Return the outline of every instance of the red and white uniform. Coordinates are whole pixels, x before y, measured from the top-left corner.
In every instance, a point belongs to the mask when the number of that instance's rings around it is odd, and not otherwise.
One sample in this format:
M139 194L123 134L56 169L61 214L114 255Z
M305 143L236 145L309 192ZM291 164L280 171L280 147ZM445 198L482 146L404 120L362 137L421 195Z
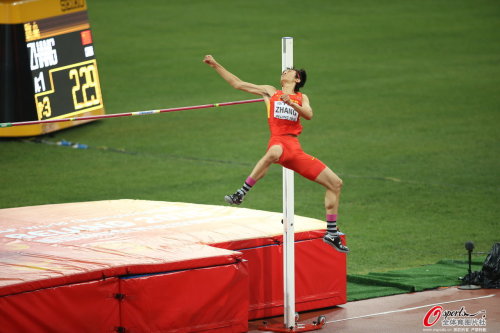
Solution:
M291 107L280 99L283 93L280 89L271 98L267 106L268 120L271 136L269 141L268 148L275 145L280 145L284 151L277 163L298 173L306 178L314 181L317 177L326 167L324 163L312 156L305 153L302 149L297 136L302 132L302 126L300 122L300 114ZM298 92L289 96L292 102L302 105L302 93Z
M298 136L302 131L302 126L300 122L300 117L297 111L295 111L292 107L281 100L283 93L280 89L271 98L268 107L268 123L270 128L271 136L282 135L293 135ZM297 93L289 96L292 101L302 106L302 93L298 92Z

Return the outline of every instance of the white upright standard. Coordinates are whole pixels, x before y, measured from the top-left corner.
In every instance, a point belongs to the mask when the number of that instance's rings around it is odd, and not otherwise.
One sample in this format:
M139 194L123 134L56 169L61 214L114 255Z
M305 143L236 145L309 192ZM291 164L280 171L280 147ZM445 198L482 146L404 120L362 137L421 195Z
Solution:
M303 332L321 329L326 324L326 317L322 315L318 317L316 321L311 324L298 324L298 315L295 310L295 260L294 252L295 248L294 235L294 172L287 168L283 167L283 225L284 229L283 238L283 274L284 296L284 321L283 325L279 324L268 325L267 323L258 329L263 331L282 332L290 333L291 332ZM293 68L293 37L282 37L282 70Z
M283 257L284 299L284 327L289 328L294 327L296 322L295 313L295 291L294 242L294 172L287 168L283 167L283 224L284 228L283 241ZM282 37L282 71L293 67L293 37Z

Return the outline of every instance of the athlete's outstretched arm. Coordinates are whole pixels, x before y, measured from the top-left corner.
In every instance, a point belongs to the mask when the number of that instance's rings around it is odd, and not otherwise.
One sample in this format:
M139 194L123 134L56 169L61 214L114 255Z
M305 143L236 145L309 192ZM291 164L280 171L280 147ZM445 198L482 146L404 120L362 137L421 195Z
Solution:
M204 62L216 70L216 72L234 88L240 90L265 97L270 97L276 92L276 88L268 85L258 85L251 83L243 81L235 75L230 72L221 65L210 55L205 55L203 62Z

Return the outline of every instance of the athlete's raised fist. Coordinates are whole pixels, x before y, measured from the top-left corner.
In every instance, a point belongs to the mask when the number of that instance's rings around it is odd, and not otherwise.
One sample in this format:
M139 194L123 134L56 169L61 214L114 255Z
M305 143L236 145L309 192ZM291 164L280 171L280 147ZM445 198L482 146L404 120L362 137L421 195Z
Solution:
M280 98L282 101L289 105L293 104L292 103L292 100L291 100L289 95L287 94L283 94Z
M206 55L203 60L203 62L211 66L212 67L214 67L217 63L213 57L212 55Z

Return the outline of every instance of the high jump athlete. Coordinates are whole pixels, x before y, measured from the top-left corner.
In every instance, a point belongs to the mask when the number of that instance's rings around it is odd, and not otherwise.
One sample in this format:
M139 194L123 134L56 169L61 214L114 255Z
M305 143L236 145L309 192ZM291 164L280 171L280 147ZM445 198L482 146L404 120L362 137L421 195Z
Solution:
M337 227L337 218L342 181L335 173L322 162L314 157L305 153L301 148L298 137L302 130L300 119L312 120L313 112L307 96L299 91L306 81L306 70L288 69L281 74L281 91L270 85L258 85L243 81L220 65L211 55L206 55L203 61L210 66L226 81L234 88L250 93L262 96L266 104L268 120L271 135L266 153L257 163L241 188L233 194L225 196L225 201L230 204L240 205L248 192L266 173L271 164L277 163L298 173L304 177L326 187L325 202L327 230L323 240L337 250L345 253L349 252L348 247L342 244Z

